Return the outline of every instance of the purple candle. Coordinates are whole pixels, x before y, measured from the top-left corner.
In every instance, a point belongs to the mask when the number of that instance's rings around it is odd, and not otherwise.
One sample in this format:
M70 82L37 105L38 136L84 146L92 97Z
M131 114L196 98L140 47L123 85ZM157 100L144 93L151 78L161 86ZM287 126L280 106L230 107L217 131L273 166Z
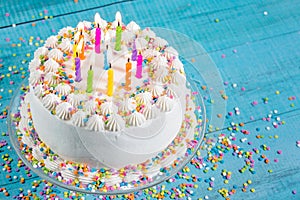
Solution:
M75 80L76 82L80 82L82 80L81 75L81 69L80 64L81 66L80 58L78 57L78 53L76 53L75 64L75 77L76 75Z
M95 36L95 52L98 54L100 54L100 50L101 36L101 29L99 28L99 24L97 24L97 26Z
M139 52L139 55L137 57L137 63L136 74L136 78L140 79L141 77L142 79L142 66L143 58L141 54L141 52Z
M131 59L132 61L136 61L137 59L137 52L135 40L134 41L132 51L132 55Z

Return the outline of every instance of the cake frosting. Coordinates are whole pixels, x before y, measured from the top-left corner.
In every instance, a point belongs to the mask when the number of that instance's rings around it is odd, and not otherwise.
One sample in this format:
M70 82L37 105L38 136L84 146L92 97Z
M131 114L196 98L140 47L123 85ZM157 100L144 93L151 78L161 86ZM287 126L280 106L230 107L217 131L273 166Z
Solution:
M195 105L191 98L191 91L186 85L186 79L183 65L176 50L168 44L166 40L157 36L150 28L142 29L136 23L132 21L126 25L122 21L118 12L115 22L108 22L104 20L96 13L95 22L82 21L75 28L68 26L61 29L58 34L48 38L43 46L37 49L32 60L29 64L29 90L22 101L20 109L21 119L19 123L19 129L23 134L22 142L31 146L33 157L39 161L43 161L46 167L53 172L60 172L59 179L77 178L87 184L93 181L97 171L90 172L82 176L78 176L68 170L68 162L83 164L95 169L106 168L116 170L144 165L144 170L134 170L131 176L125 176L128 182L136 179L133 177L150 176L158 174L161 168L167 166L186 152L188 145L177 147L181 151L169 158L163 152L174 145L174 141L179 136L188 141L192 141L197 125L197 120L194 113ZM58 159L53 160L50 156L43 160L37 147L31 138L38 138L41 143L49 148ZM108 89L109 76L107 62L114 72L113 79L113 94L109 96ZM96 28L100 29L101 39L100 52L97 52L95 42ZM119 25L122 30L121 49L116 50L117 37L116 30ZM111 176L106 181L107 185L123 182L122 178ZM139 61L133 58L138 55L142 57L142 68L141 77L137 77ZM79 73L76 64L80 58L80 81L76 80ZM165 156L161 164L156 163L156 158ZM131 65L131 71L125 70L129 58ZM34 129L34 137L24 136L33 132ZM145 166L152 166L154 170L148 170ZM187 117L189 121L189 126L185 126ZM90 83L92 87L90 92L87 89ZM93 71L91 84L89 77ZM129 77L131 85L126 85Z

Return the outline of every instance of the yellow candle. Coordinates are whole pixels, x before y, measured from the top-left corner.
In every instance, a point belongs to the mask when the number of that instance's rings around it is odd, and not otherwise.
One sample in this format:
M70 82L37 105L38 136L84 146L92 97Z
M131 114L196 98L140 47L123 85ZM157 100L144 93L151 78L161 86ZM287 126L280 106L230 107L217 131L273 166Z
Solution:
M111 65L110 63L110 68L108 70L108 80L107 78L108 82L107 89L107 94L108 96L112 96L113 95L114 83L114 72L112 68L111 69Z
M77 48L78 45L76 41L75 42L73 46L73 56L72 54L73 59L72 70L75 70L75 60L76 56Z

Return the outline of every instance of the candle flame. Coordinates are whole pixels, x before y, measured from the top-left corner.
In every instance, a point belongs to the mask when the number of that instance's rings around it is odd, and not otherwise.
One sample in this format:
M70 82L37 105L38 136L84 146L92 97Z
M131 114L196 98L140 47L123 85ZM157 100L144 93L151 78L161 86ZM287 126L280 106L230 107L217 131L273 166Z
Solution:
M96 13L94 19L96 25L99 24L100 24L101 18L99 13Z
M83 31L84 29L84 24L81 22L79 22L77 26L78 31Z
M76 51L76 52L81 53L83 44L83 39L81 39L78 44Z
M122 24L122 20L121 13L118 11L117 11L115 16L115 20L120 23L120 26Z
M80 33L78 31L76 34L75 32L74 39L77 44L78 42Z

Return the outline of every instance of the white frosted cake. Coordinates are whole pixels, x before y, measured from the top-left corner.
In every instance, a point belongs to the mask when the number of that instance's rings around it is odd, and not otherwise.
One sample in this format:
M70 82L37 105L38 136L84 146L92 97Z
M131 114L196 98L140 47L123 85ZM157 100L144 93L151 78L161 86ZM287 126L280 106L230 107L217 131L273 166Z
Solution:
M121 15L117 12L115 21L109 24L96 13L94 22L83 21L79 23L75 29L69 26L60 30L58 34L50 37L46 40L44 45L35 51L33 60L29 64L29 91L25 94L20 107L20 115L19 130L22 135L22 142L31 148L32 156L35 164L46 168L51 172L59 172L60 179L77 178L86 183L90 183L99 171L90 169L112 169L116 170L134 168L135 174L138 178L143 174L151 175L146 166L156 166L155 174L170 165L179 157L184 155L194 139L194 135L197 130L197 119L194 113L195 107L190 89L186 85L186 79L183 65L179 58L177 50L168 45L167 41L159 37L149 28L142 30L134 21L126 25L121 21ZM82 178L69 168L75 163L88 169ZM112 181L111 185L122 182L122 177Z

